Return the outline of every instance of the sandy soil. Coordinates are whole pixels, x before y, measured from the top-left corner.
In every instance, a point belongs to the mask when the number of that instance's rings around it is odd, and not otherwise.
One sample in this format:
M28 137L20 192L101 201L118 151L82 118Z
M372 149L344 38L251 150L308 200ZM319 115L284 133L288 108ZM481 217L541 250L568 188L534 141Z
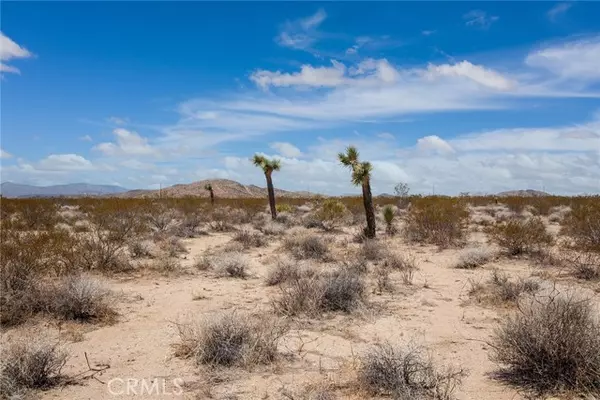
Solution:
M459 250L439 251L435 248L407 245L400 238L386 239L389 246L395 250L415 255L419 268L412 286L403 285L399 272L391 275L396 290L394 294L370 295L371 306L362 313L350 316L336 315L317 320L300 320L291 322L291 329L282 342L280 350L284 355L275 365L250 371L235 370L212 373L199 369L192 361L174 357L172 345L179 340L175 323L225 310L273 313L270 301L278 295L278 288L265 286L264 279L273 256L281 253L278 241L267 247L246 251L252 262L251 277L245 280L215 277L207 271L166 277L161 276L109 279L106 283L121 297L118 303L119 321L113 325L89 329L82 327L83 340L66 343L72 356L64 370L71 376L86 371L85 352L93 364L111 366L95 379L84 379L78 384L50 390L41 394L42 399L184 398L189 399L285 399L284 393L299 392L305 385L326 382L340 386L338 398L358 399L363 397L346 384L352 380L358 356L377 340L387 339L399 344L415 342L426 346L437 361L467 369L469 374L455 394L458 399L503 400L522 398L516 390L495 381L488 376L496 368L488 358L489 347L482 341L488 340L500 315L507 310L492 310L468 301L469 280L486 280L492 268L499 268L513 275L529 276L534 270L523 261L501 260L474 271L451 268ZM213 234L184 241L189 252L182 261L183 267L190 267L195 257L230 241L231 234ZM124 395L128 379L158 380L160 387L165 382L165 395ZM176 377L184 381L184 395L176 395L173 381ZM486 240L481 233L473 233L470 241L480 242Z

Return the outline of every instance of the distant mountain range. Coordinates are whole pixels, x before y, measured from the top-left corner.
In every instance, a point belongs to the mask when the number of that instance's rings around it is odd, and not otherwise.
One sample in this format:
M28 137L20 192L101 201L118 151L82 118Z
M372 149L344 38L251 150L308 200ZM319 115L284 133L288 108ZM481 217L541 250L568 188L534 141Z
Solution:
M211 184L216 198L262 198L267 196L267 189L253 185L245 185L232 180L222 179L216 179L214 180L204 180L195 182L188 184L179 184L164 188L161 190L134 190L119 194L118 197L140 197L144 198L151 197L184 197L188 196L205 197L209 197L209 193L205 188L206 184ZM276 188L275 193L276 197L313 197L318 195L313 193L304 191L288 191Z
M112 195L125 192L129 190L122 187L107 185L98 185L82 183L78 183L62 185L44 186L37 186L20 184L9 182L5 182L0 185L0 194L5 197L17 198L30 197L49 197L72 196L97 196Z
M518 190L506 191L498 193L497 196L502 197L511 197L515 196L528 197L536 197L549 196L550 194L546 192L536 190L529 189L525 190Z

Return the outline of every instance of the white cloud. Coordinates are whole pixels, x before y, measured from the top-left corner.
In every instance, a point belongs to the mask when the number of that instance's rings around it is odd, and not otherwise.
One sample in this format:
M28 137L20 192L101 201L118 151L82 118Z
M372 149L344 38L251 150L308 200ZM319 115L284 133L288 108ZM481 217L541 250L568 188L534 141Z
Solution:
M425 30L421 31L421 34L425 36L430 36L436 33L438 31L434 30Z
M50 154L50 155L38 162L37 168L41 170L54 171L62 171L85 170L91 170L95 168L92 162L77 154Z
M270 86L282 87L289 86L331 87L340 85L344 82L345 66L338 62L332 60L333 67L314 67L307 65L302 66L300 72L292 73L283 73L279 71L274 72L262 70L258 70L251 75L250 79L263 89L267 89Z
M596 36L583 39L569 41L547 46L536 51L530 53L525 60L528 65L534 67L542 68L547 70L562 78L576 80L589 80L593 81L600 80L600 45L600 36Z
M0 159L6 159L14 157L11 154L0 148Z
M556 21L559 16L564 14L565 13L571 8L573 4L564 2L562 3L558 3L547 12L547 16L550 21Z
M475 65L465 60L459 63L453 64L434 65L430 64L427 69L426 75L430 78L445 77L462 77L467 78L481 85L492 89L501 90L508 90L513 88L516 86L516 82L503 76L503 75L493 70L483 67L479 65Z
M293 21L289 21L284 24L279 35L275 39L280 46L303 50L310 50L311 46L318 40L318 34L317 29L327 16L323 9L319 9L316 13L308 17Z
M0 33L0 61L8 61L12 59L23 58L29 58L34 55L26 49L27 48L22 47L1 32ZM15 67L0 62L0 72L16 73L20 73L19 69Z
M479 10L473 10L463 15L463 19L465 20L465 25L473 27L478 27L482 29L487 29L495 22L500 18L497 16L489 16L485 11Z
M285 157L292 158L296 158L301 156L302 152L295 146L290 143L284 142L275 142L270 144L270 147L275 150L281 155Z
M395 138L396 137L392 134L388 132L382 132L377 135L379 138L387 140L394 140Z
M149 144L147 139L139 135L138 133L121 128L117 128L113 132L116 137L116 143L110 142L101 143L94 147L94 149L99 151L108 156L148 155L158 155L157 149L154 148Z
M78 138L80 139L80 140L89 142L93 141L92 137L89 135L85 135Z
M442 154L451 154L455 152L453 148L448 142L436 135L432 135L421 138L417 140L417 149L422 152Z
M362 37L357 37L355 40L355 44L347 49L346 48L345 54L348 55L356 55L362 47L369 43L373 41L373 39L367 36L360 36Z

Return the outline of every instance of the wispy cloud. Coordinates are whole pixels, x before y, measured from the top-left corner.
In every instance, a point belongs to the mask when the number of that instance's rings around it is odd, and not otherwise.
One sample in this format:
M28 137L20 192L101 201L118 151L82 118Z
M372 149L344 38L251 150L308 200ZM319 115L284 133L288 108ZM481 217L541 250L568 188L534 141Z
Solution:
M328 16L323 9L319 9L316 13L310 16L292 21L287 21L282 27L279 34L275 39L278 44L282 46L300 50L310 51L312 46L319 38L319 33L317 29L326 18Z
M8 159L13 157L12 154L11 154L0 148L0 159Z
M423 36L430 36L436 33L438 31L434 30L425 30L421 31L421 33Z
M564 3L559 3L557 4L548 11L546 15L550 21L555 22L559 17L567 12L573 5L573 3L567 2L562 2Z
M21 74L18 68L5 64L4 61L8 61L14 59L25 58L29 58L34 56L30 51L25 48L20 46L7 36L4 33L0 32L0 72Z
M85 135L80 137L79 136L79 140L89 142L93 141L92 137L89 135Z
M463 20L464 18L466 26L474 27L482 29L486 29L490 28L492 24L500 18L498 16L488 15L487 12L480 10L473 10L463 15Z
M110 123L117 125L125 125L130 122L129 121L128 118L124 118L112 116L106 119Z

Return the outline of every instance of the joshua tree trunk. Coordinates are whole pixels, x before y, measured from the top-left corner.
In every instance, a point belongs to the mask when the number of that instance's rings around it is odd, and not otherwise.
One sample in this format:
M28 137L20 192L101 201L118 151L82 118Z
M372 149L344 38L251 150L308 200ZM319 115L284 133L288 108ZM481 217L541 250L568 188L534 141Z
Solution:
M214 194L214 193L212 189L210 191L210 196L211 206L215 207L214 206L215 201Z
M376 234L376 222L373 203L370 185L370 182L367 180L362 183L363 200L366 216L367 226L365 232L366 237L370 238L374 238Z
M273 221L277 216L276 208L275 197L274 189L272 181L271 173L268 172L264 175L266 176L268 193L269 203L271 213Z

